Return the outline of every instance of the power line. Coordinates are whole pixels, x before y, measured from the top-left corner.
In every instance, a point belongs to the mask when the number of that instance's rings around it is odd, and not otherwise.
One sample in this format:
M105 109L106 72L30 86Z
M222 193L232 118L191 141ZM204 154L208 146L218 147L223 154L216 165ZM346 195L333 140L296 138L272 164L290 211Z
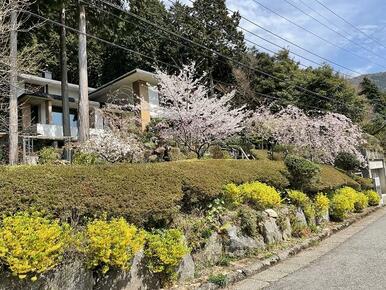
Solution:
M293 42L281 36L262 26L251 20L240 14L240 17L251 24L284 41L300 49L329 63L344 69L360 75L361 73L355 71L347 67L327 58L317 54L308 49L305 48L300 45ZM232 13L236 12L229 8L225 8ZM189 1L193 3L193 2L194 1L190 0Z
M353 24L335 12L326 5L324 4L320 1L318 0L314 0L327 10L343 21L347 24L352 27L363 35L367 37L367 38L380 45L384 48L386 48L384 44L383 44L375 38L362 31L362 30L358 28Z
M127 23L129 22L132 24L139 25L139 23L125 19L113 13L95 5L96 4L87 3L86 1L80 0L82 2L93 7L98 10L102 11L112 16L113 17L118 19ZM259 92L255 92L255 93L275 100L283 101L285 100L271 95L265 94ZM227 86L234 87L234 84L227 83L216 79L212 79L217 83L222 84ZM313 109L322 110L323 112L323 109L314 106L304 105L302 106L304 107ZM180 44L187 46L186 44L178 42L175 40L168 37L167 38L167 39L175 43ZM164 35L160 35L161 37L166 38L166 36ZM270 51L276 54L278 54L276 52L272 51ZM226 63L225 62L220 60L220 62ZM262 47L266 50L267 48ZM194 49L197 51L196 47ZM143 25L140 26L144 27Z
M133 50L123 46L106 40L91 34L82 32L79 30L58 22L32 12L24 10L21 11L35 17L39 19L47 21L47 22L58 26L63 27L73 32L85 35L90 38L100 41L106 44L126 51L132 53L139 55L163 64L167 66L171 66L175 68L180 69L178 66L174 65L161 61L142 53ZM229 57L221 54L214 50L207 48L214 53L251 70L255 71L268 77L274 78L279 81L290 81L285 79L277 77L265 72L247 65L238 61L236 61ZM305 92L308 92L325 99L341 104L347 108L349 107L348 105L330 97L324 96L300 86L294 84L294 87ZM359 110L364 111L363 108Z
M375 56L384 60L386 60L386 58L376 53L375 53L370 49L354 41L345 35L333 29L308 13L296 5L292 2L288 0L283 0L287 3L305 15L309 17L324 27L340 36L358 47L363 49L367 51ZM347 49L342 47L339 47L342 49L348 51L352 54L363 59L365 59L370 60L370 62L381 67L385 68L385 66L372 62L370 59L358 55L358 54L354 53ZM257 0L252 0L255 1Z
M335 29L339 31L340 30L347 35L351 36L349 37L354 37L350 33L345 30L343 30L334 25L330 23L330 19L329 19L315 9L313 8L304 1L302 0L298 0L299 2L313 12L326 21L331 24L329 25L335 28Z
M104 0L97 0L122 12L132 16L153 26L164 31L169 33L182 39L196 45L209 51L228 60L241 66L252 70L257 72L265 76L270 77L276 80L285 82L290 80L280 78L259 69L251 67L237 60L232 59L232 58L207 47L206 46L191 40L179 34L169 30L158 24L152 22L130 11L125 10L122 8L111 3L107 2ZM310 90L298 85L294 85L294 87L304 92L310 93L321 98L333 101L334 102L339 103L343 105L348 108L348 105L330 97L325 96ZM106 11L100 8L99 9Z
M84 33L79 30L53 20L30 11L24 10L20 10L23 12L31 15L37 18L58 26L63 27L73 32L79 33L96 40L109 45L126 51L135 54L139 55L146 58L151 59L162 64L171 66L168 63L158 60L155 58L134 50L130 49L126 47L106 40L94 35L88 33ZM179 67L172 65L173 66L178 69L180 69Z

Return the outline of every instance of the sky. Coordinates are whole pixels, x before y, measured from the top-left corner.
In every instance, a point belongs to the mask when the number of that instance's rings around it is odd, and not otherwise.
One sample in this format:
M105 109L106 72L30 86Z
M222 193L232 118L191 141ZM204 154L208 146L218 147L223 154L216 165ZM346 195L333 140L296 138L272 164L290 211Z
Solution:
M330 9L363 32L357 30L319 4L316 0L227 0L228 8L234 11L238 10L243 17L240 26L252 33L244 31L245 37L249 46L257 44L271 50L276 51L281 47L286 48L300 56L292 55L293 58L305 65L318 66L314 63L328 63L333 66L335 70L340 72L348 77L352 77L367 73L386 71L386 0L318 0ZM268 31L276 34L285 39L281 39L275 36ZM262 38L274 43L278 46L269 43ZM190 4L188 0L181 1ZM264 51L261 47L257 49Z

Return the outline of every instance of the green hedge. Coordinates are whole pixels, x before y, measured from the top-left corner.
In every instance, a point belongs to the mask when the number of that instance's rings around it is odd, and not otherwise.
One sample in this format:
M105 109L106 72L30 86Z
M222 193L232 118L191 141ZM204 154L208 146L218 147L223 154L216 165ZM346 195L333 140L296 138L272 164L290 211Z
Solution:
M321 191L325 192L329 192L343 186L349 186L359 190L360 189L360 185L350 177L343 172L334 168L333 166L329 165L320 165L321 168L319 180L314 184L313 184L311 188L307 188L307 190L316 193Z
M247 161L237 160L205 160L201 161L186 161L161 163L81 166L51 165L0 167L0 213L11 213L33 207L39 210L45 210L57 217L77 219L78 217L99 215L106 212L110 215L126 217L129 222L141 225L151 219L168 218L180 209L184 191L190 194L199 192L208 198L212 198L222 191L224 185L233 182L238 184L257 180L281 189L288 187L289 183L287 179L283 162L266 160ZM340 180L329 178L323 181L323 186L337 187L342 180L345 186L350 178L330 167L328 171L334 171L334 176L346 176ZM337 182L326 186L326 182Z
M133 164L86 166L69 166L51 165L4 167L0 168L0 212L12 212L32 207L41 210L47 210L62 218L76 216L93 216L106 212L112 215L118 215L126 217L129 221L140 225L150 218L167 217L177 211L183 195L183 189L203 192L210 197L220 193L224 185L233 182L239 183L260 180L282 189L288 185L288 181L281 172L283 165L279 163L267 161L262 162L227 160L205 160L203 161L188 161L147 164Z

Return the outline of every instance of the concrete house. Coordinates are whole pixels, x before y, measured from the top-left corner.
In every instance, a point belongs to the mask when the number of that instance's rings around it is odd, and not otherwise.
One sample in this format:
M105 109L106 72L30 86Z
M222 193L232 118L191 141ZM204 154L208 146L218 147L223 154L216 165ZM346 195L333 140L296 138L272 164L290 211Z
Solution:
M23 146L24 153L30 154L44 146L60 146L64 144L62 120L62 107L61 82L53 79L51 72L44 72L42 76L38 76L23 74L19 75L19 89L18 96L20 121L19 122L20 142ZM157 85L154 74L139 69L135 69L108 83L98 88L89 88L90 122L90 133L96 130L103 130L104 123L97 109L103 107L106 103L113 102L117 98L123 98L139 105L141 117L141 125L144 130L149 123L152 115L154 115L159 104L158 93L150 87ZM77 117L79 94L79 86L75 84L68 84L69 93L70 113L71 140L76 142L78 135L78 115ZM0 138L6 141L6 134L2 134Z

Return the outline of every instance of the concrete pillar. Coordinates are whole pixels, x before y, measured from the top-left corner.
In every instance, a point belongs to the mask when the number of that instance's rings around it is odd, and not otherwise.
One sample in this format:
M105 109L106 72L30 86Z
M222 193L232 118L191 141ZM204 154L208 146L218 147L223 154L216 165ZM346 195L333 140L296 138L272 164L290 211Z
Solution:
M142 130L145 130L147 126L150 122L150 113L149 96L148 85L143 81L137 81L133 83L133 90L136 96L135 96L139 103L140 109L140 117Z
M52 101L48 100L50 101L46 101L46 124L52 124Z
M46 107L46 102L44 102L40 104L39 113L39 118L38 122L41 124L46 124L47 120Z
M31 105L29 104L24 104L22 107L21 112L22 110L22 129L24 130L30 127L31 125Z

